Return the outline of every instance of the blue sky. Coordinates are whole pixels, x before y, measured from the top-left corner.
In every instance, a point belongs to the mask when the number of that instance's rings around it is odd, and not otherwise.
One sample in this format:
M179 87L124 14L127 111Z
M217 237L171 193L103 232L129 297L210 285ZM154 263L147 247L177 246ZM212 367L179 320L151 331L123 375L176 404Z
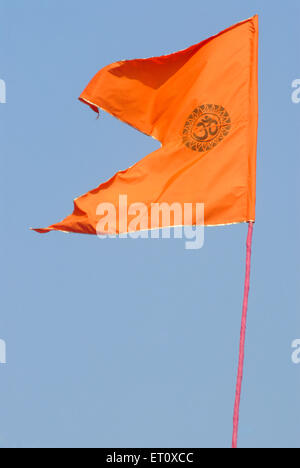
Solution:
M299 134L300 106L291 102L291 82L299 77L299 30L300 8L298 0L264 2L253 0L218 0L214 2L165 0L161 2L75 0L0 0L0 79L6 80L7 104L0 104L1 171L1 295L0 338L7 342L7 364L0 367L0 447L230 447L244 273L246 225L206 228L204 247L198 251L186 251L182 240L100 240L95 237L52 233L43 237L28 230L29 226L46 226L72 212L72 200L157 148L159 143L103 113L99 119L76 99L97 70L116 60L160 55L182 49L256 13L260 14L260 113L257 180L257 220L254 231L253 262L243 395L241 405L240 447L300 447L300 367L291 362L291 342L300 337L299 302Z

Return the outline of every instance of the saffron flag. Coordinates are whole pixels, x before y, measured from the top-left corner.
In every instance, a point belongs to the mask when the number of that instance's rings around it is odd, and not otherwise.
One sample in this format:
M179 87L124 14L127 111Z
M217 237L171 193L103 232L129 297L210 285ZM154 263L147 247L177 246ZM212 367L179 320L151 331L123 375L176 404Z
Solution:
M112 204L117 211L115 233L119 234L149 228L150 208L153 204L164 203L194 204L203 203L205 207L204 225L218 225L254 221L255 215L257 125L258 121L258 17L255 16L189 48L172 54L154 58L121 61L107 66L99 71L86 88L79 99L96 111L102 109L146 134L160 141L162 146L128 169L117 173L108 181L74 201L74 212L63 221L44 229L35 229L42 233L54 230L90 234L108 234L101 220L105 212L97 207ZM128 205L142 203L146 210L140 213L139 222L133 223L134 212L121 221L120 195L126 195ZM159 217L151 229L177 225L173 216L168 222ZM197 213L191 212L181 223L185 225L198 225Z

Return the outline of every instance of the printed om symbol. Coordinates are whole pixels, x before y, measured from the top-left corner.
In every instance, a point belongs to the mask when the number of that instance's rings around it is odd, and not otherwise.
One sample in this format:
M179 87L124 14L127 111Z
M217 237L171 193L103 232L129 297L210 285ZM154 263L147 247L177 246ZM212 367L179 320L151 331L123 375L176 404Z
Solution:
M201 117L199 121L195 123L193 131L193 138L198 141L202 142L204 141L208 141L214 138L217 134L219 130L219 125L218 117L214 115L205 114L207 115Z

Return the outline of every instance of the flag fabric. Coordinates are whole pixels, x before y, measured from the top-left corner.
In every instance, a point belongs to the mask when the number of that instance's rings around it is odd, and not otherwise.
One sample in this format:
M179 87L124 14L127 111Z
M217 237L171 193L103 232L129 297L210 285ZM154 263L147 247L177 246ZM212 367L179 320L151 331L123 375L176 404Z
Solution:
M90 234L99 233L97 228L101 216L98 209L99 204L109 203L115 205L118 221L120 212L120 194L126 195L128 205L142 203L149 208L142 215L145 219L130 229L131 214L125 223L117 221L116 234L124 233L133 229L137 231L146 226L151 205L159 203L193 203L204 203L205 209L204 225L219 225L255 221L257 125L258 116L258 17L255 16L187 49L166 56L116 62L100 70L84 90L79 99L97 112L102 109L146 134L153 137L161 142L161 148L150 154L128 169L117 173L108 181L74 201L74 212L63 221L44 229L35 229L42 233L54 230ZM192 212L181 224L196 225L198 221L196 213ZM154 228L168 227L160 217ZM169 226L176 225L172 217L168 222Z

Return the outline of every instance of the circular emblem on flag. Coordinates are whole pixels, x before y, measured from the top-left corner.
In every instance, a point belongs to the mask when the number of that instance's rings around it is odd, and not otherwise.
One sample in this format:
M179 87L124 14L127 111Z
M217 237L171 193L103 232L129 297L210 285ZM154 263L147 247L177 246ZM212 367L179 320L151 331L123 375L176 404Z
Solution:
M229 115L225 108L219 105L210 104L206 104L198 107L190 114L185 124L183 132L183 142L190 150L201 152L209 151L218 145L228 134L231 128L231 120Z

